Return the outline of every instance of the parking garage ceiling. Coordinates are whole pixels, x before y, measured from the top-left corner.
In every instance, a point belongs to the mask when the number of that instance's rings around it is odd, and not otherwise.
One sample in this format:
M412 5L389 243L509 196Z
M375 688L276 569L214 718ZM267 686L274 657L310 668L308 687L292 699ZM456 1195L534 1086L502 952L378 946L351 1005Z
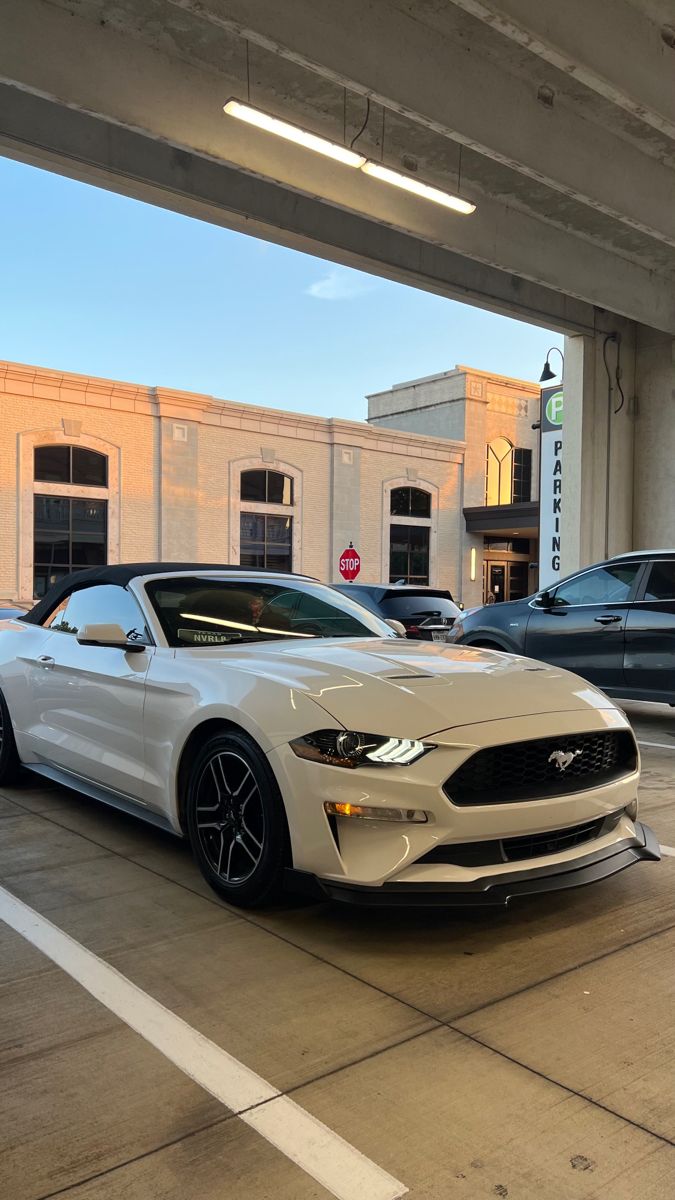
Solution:
M88 0L24 0L0 10L0 144L7 153L317 253L566 329L592 328L597 310L603 308L675 333L675 0L566 0L565 5L543 5L536 0L326 0ZM463 218L225 117L221 106L233 96L339 143L354 144L367 157L474 202L476 213ZM141 145L174 154L161 169Z

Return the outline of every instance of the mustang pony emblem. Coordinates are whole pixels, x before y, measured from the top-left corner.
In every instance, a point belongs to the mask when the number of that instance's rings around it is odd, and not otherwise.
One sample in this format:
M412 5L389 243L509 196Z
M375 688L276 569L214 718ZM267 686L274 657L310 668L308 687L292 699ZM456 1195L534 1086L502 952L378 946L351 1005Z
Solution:
M548 759L548 763L554 763L561 772L565 771L571 764L575 758L582 754L582 750L578 749L574 751L567 751L557 750L552 752Z

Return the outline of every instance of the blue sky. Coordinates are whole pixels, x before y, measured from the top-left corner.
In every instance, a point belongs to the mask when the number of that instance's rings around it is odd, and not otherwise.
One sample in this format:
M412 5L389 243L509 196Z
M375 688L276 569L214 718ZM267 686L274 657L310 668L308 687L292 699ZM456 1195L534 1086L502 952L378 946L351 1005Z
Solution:
M56 369L208 393L231 400L356 419L366 417L365 395L400 381L447 370L460 363L524 378L537 379L548 347L563 340L548 332L178 215L0 157L0 221L3 267L0 294L0 357Z

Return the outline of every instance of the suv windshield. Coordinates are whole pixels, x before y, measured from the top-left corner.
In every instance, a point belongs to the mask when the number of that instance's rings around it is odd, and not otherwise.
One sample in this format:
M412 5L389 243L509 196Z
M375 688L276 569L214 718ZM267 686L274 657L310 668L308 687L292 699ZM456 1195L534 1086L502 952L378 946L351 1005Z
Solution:
M284 638L302 640L310 638L345 637L394 637L394 632L386 623L351 600L320 584L210 577L186 577L150 581L145 588L170 646L210 646L265 641Z
M381 609L389 617L403 621L415 618L424 618L432 616L455 619L458 615L459 610L448 592L430 592L426 590L412 591L385 594L381 602Z

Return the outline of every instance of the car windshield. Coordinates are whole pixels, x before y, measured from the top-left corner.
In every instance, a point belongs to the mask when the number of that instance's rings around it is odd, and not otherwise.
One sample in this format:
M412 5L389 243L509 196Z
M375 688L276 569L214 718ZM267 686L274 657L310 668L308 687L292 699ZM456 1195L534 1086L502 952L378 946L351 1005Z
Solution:
M395 633L386 623L353 601L320 584L280 580L274 581L193 576L150 581L145 588L170 647L203 647L283 639L393 637Z
M413 590L409 592L393 593L384 596L381 605L381 609L389 617L400 620L433 616L444 618L456 618L459 611L448 592L433 593L428 591L421 591Z

